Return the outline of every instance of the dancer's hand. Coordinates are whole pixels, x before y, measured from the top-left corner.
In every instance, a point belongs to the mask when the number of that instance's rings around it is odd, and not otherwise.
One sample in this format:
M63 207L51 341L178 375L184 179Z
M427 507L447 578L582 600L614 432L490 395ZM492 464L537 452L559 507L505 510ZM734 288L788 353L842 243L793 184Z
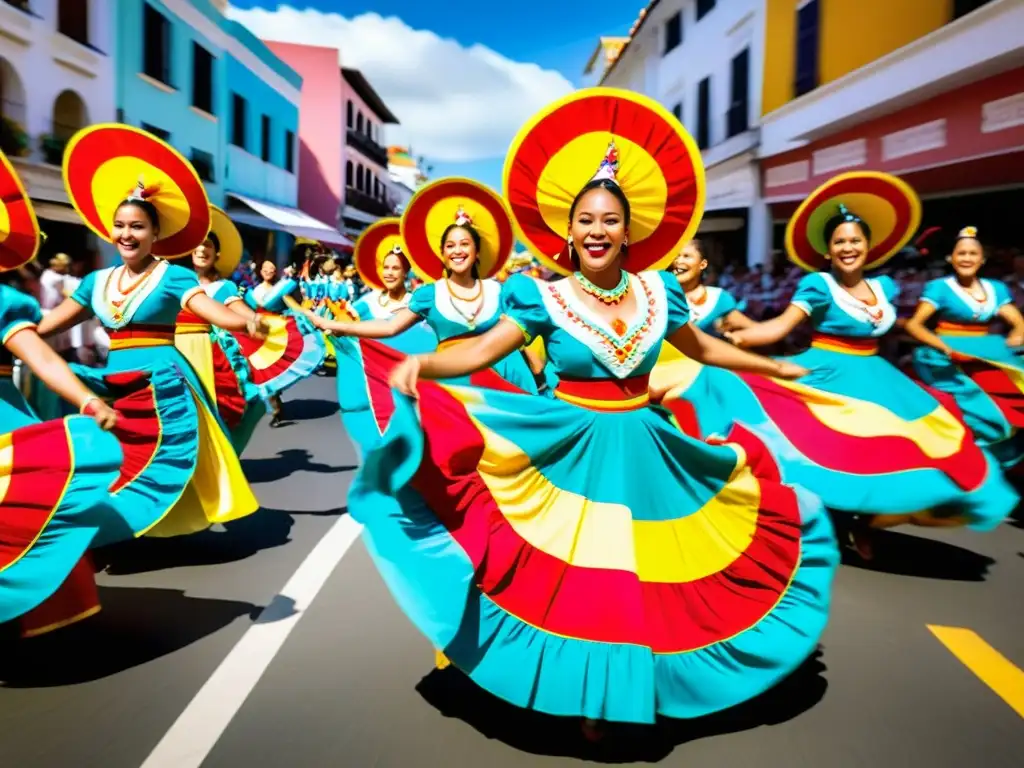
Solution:
M727 331L722 334L724 338L735 346L740 348L744 348L748 345L742 330L737 330L735 331Z
M112 429L116 426L118 419L117 412L104 402L96 397L87 401L82 409L82 413L91 417L103 431L108 431Z
M1006 338L1006 343L1009 348L1018 348L1024 346L1024 333L1012 332Z
M263 319L255 315L247 321L246 329L247 335L251 338L258 340L262 340L266 339L270 332L270 328L267 322Z
M407 396L418 397L417 382L421 365L419 356L410 356L405 359L392 371L389 382L391 387L396 389Z
M780 362L778 372L775 377L788 380L795 380L810 374L810 370L796 364L789 362Z

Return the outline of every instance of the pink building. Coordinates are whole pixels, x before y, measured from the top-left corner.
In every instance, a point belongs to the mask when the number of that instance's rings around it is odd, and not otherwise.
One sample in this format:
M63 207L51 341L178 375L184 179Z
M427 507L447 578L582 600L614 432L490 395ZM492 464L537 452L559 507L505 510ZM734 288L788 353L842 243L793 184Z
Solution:
M298 203L300 209L320 220L334 223L347 235L354 238L369 224L384 216L392 215L395 206L388 196L388 156L383 144L383 124L397 124L397 120L359 70L339 67L339 50L331 48L267 41L268 48L303 77L299 118L299 180Z

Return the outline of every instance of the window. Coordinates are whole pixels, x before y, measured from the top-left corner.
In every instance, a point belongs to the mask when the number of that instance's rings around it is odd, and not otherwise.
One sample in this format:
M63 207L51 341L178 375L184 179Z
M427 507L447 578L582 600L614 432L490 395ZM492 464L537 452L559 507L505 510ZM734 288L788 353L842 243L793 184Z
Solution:
M353 104L350 100L346 104L346 126L350 129L354 127L354 113Z
M750 59L749 49L745 49L732 59L731 72L731 86L730 105L727 117L727 137L730 138L748 130L749 100L749 81Z
M58 32L84 45L89 45L89 30L88 3L83 0L59 0L58 7Z
M116 122L123 124L125 123L125 113L123 108L118 108L116 111Z
M799 97L817 87L818 83L819 47L819 31L820 15L819 0L811 0L800 7L797 13L796 64L795 97Z
M212 183L216 182L214 170L214 159L212 154L195 148L191 150L191 162L200 177L203 181Z
M353 163L350 161L346 161L346 188L353 188L354 178L354 174Z
M142 130L147 132L166 142L170 141L171 134L167 131L150 124L143 122L141 125Z
M356 128L359 133L362 133L364 130L364 119L363 115L360 111L357 116Z
M290 173L294 173L295 165L295 134L290 130L286 130L285 135L285 155L284 153L285 170Z
M356 171L356 190L362 191L364 187L364 171L362 165L358 165Z
M696 18L698 21L715 8L715 0L697 0L696 7Z
M706 77L700 82L698 88L698 108L697 131L697 143L700 149L707 149L710 145L710 77Z
M988 4L992 0L954 0L953 7L953 15L952 19L955 20L960 18Z
M678 102L672 109L672 113L679 122L682 123L683 117L683 106L682 102Z
M144 55L143 70L146 75L159 81L169 86L173 86L171 79L171 25L167 18L147 3L144 7L144 30L143 45Z
M232 137L231 142L233 145L243 149L247 149L246 138L246 120L247 104L245 99L241 96L237 94L232 94Z
M214 59L211 53L197 43L193 42L192 50L193 54L192 99L193 106L209 114L214 114L213 94Z
M682 18L681 11L676 13L665 22L664 35L664 48L663 55L666 55L680 45L682 41Z
M271 144L270 140L271 132L271 118L267 115L263 115L261 121L261 159L265 162L270 162L271 154Z

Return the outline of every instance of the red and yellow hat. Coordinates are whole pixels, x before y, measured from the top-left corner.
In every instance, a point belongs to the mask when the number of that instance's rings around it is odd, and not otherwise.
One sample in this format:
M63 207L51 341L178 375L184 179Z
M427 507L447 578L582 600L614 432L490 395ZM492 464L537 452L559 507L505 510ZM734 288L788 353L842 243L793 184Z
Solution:
M114 214L119 205L128 198L144 199L155 207L159 215L160 234L153 247L153 255L173 259L189 254L204 241L210 229L210 204L202 182L192 165L171 146L145 131L123 124L100 124L80 130L69 142L64 157L63 174L70 201L88 227L105 240L110 241Z
M32 205L17 173L4 153L0 151L0 272L17 269L35 258L42 240L38 222Z
M407 249L401 235L400 219L396 217L387 217L379 220L370 225L359 237L354 247L353 263L363 283L376 290L384 290L385 287L380 276L380 269L385 258L392 253L396 253L408 259Z
M458 177L450 177L435 181L423 187L411 198L401 219L401 234L408 248L407 255L414 270L426 282L433 282L443 277L445 265L440 242L446 228L453 224L469 224L480 235L481 243L478 259L480 277L485 279L495 276L508 260L514 247L515 237L509 211L502 197L489 188L469 179Z
M879 267L894 256L911 240L921 223L921 203L913 189L897 177L881 172L851 172L836 176L819 187L804 200L788 223L785 236L785 245L789 260L807 271L819 271L829 268L828 247L824 231L826 223L836 215L842 215L851 221L863 221L871 230L871 239L865 269Z
M226 279L231 277L241 260L243 252L243 243L241 235L237 228L225 212L220 208L211 204L209 208L211 217L210 232L217 237L220 246L215 267L219 275Z
M570 206L578 192L593 179L600 177L617 182L630 203L629 249L623 267L632 272L665 267L697 232L705 207L705 174L699 148L678 121L656 101L629 91L611 88L591 88L577 91L544 109L523 127L511 145L504 167L504 191L520 238L545 266L564 275L573 273L567 242Z

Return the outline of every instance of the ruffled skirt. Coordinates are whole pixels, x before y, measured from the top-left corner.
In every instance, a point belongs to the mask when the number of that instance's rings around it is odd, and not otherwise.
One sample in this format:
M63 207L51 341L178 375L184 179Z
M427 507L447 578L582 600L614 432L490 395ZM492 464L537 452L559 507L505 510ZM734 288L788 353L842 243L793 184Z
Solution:
M257 311L270 327L270 333L266 339L259 341L240 333L233 335L249 365L252 383L258 388L261 397L266 400L276 396L299 381L313 375L323 363L326 355L326 342L322 334L303 316L287 312L283 315L278 315L262 310Z
M650 724L659 715L689 719L727 708L764 692L792 672L812 653L825 626L838 551L830 523L818 499L780 483L773 461L753 435L737 429L728 445L710 445L684 435L663 408L602 414L549 398L515 392L491 371L475 376L476 387L421 382L418 405L388 390L386 377L399 356L374 342L361 342L374 428L384 434L367 454L349 496L349 509L364 526L367 545L396 601L428 639L481 687L516 705L554 715Z

